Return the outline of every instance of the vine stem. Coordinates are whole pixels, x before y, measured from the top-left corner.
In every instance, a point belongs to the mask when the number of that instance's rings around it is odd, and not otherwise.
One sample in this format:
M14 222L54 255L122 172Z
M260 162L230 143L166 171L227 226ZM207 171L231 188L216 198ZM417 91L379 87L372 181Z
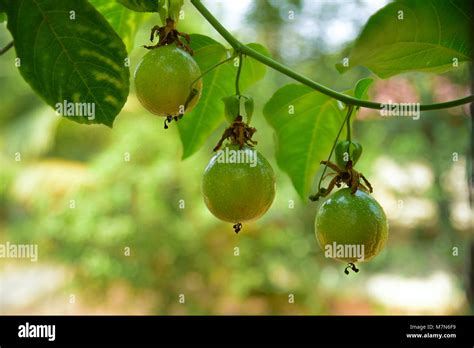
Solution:
M12 41L8 43L5 47L1 48L0 49L0 55L3 55L5 53L14 46L14 41Z
M243 58L242 54L239 54L239 63L237 72L236 77L235 83L236 95L240 95L240 78L243 62Z
M367 108L380 110L384 107L385 103L373 102L359 99L343 94L316 82L305 76L298 73L292 69L273 59L262 54L243 44L234 37L210 12L202 3L201 0L190 0L193 5L209 23L232 47L238 53L251 57L256 60L305 85L317 91L340 101L348 105L353 105ZM441 103L425 104L420 104L420 111L434 110L448 108L470 103L474 101L474 95L470 95L462 98Z

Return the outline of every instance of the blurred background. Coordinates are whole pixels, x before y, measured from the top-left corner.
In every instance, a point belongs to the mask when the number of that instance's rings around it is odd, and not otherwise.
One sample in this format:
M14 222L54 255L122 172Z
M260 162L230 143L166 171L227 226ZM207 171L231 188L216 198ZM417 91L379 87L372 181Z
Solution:
M0 259L0 314L315 314L319 315L370 314L472 314L468 299L468 253L473 234L468 181L470 139L468 109L464 107L422 113L419 121L408 117L381 117L374 111L362 109L355 122L354 137L364 146L364 154L358 166L375 188L374 196L383 206L390 222L390 236L385 250L370 263L360 265L360 273L343 274L345 264L326 259L314 236L314 218L320 203L301 202L289 179L275 164L273 135L260 110L278 87L293 81L271 70L248 94L255 98L257 110L253 119L260 151L270 160L277 174L277 196L269 212L257 222L247 224L238 236L230 225L217 220L206 210L200 191L200 178L223 128L214 134L203 149L189 159L181 161L182 150L176 126L163 130L163 120L144 111L132 91L112 130L104 126L84 126L60 118L33 93L14 66L14 49L0 58L0 243L37 244L40 252L37 263L26 259ZM352 88L358 79L372 75L367 69L358 67L341 76L334 67L348 52L351 43L370 16L388 1L272 0L221 1L205 0L207 7L243 42L257 41L268 47L275 58L315 80L340 91ZM462 66L444 75L406 74L384 81L377 79L371 90L371 100L439 102L470 94L468 67ZM179 29L189 33L201 33L223 41L188 3ZM149 29L160 20L152 14L140 26L131 55L132 71L145 50L139 46L148 41ZM0 24L0 42L3 47L11 38L4 24Z

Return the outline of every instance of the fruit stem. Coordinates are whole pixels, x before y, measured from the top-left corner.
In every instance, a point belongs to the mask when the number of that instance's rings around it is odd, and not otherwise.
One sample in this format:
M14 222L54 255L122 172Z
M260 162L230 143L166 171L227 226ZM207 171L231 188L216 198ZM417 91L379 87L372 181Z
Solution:
M209 11L200 0L191 0L192 4L220 35L234 48L235 52L243 54L252 58L313 89L349 105L354 105L367 108L380 110L384 107L383 103L369 101L358 99L336 91L316 82L271 58L262 54L251 48L243 44L234 37ZM462 98L441 103L425 104L420 104L420 111L434 110L448 108L470 103L474 101L474 95L470 95Z
M347 113L343 122L335 139L327 161L328 163L330 160L332 155L339 138L342 131L346 122L349 122L351 116L353 111L354 106L352 105L348 105L348 108ZM328 166L327 167L327 163L324 168L321 176L318 183L318 193L322 192L321 191L321 184L325 174Z
M346 137L349 142L349 145L351 142L351 128L350 117L351 119L350 115L347 119L346 125L347 129L347 137ZM349 146L350 149L350 145Z
M232 60L237 56L235 54L230 57L218 63L217 63L206 70L198 77L191 83L190 89L192 90L193 87L195 83L205 76L207 74L221 65L226 63Z
M240 88L239 84L240 82L240 78L243 62L243 58L242 54L239 54L239 63L237 72L236 77L235 83L236 95L239 95L240 97ZM240 103L239 105L239 115L240 113Z

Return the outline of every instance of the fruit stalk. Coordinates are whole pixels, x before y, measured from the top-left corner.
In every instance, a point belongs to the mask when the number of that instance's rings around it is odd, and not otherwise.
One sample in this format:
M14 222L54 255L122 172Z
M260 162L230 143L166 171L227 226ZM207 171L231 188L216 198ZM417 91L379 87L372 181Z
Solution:
M239 63L237 72L236 77L235 83L236 95L240 95L240 88L239 84L240 82L240 78L243 62L243 58L242 54L239 54Z
M329 155L328 158L327 162L329 162L331 158L339 138L342 131L346 122L349 126L349 121L353 111L353 107L349 105L346 116L343 122L335 139ZM321 184L327 169L327 165L325 165L324 169L319 181L318 186L318 192L321 192Z

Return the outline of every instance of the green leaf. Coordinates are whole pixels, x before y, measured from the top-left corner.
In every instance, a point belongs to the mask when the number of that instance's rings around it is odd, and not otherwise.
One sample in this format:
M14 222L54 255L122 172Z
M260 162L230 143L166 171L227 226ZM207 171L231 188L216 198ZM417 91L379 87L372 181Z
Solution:
M183 159L188 157L198 150L204 143L211 133L219 126L223 119L223 107L221 98L232 93L232 86L225 82L232 78L233 69L230 64L223 64L207 74L203 78L203 89L201 98L193 111L184 115L183 119L178 122L178 125L181 141L183 145ZM227 59L228 51L221 44L205 36L197 35L192 35L191 40L191 45L194 51L194 58L199 65L202 72L223 60Z
M254 109L254 98L242 95L234 95L222 98L224 104L224 113L226 118L229 123L233 123L238 115L244 116L244 121L248 124L250 124L253 115Z
M184 0L168 0L169 2L169 15L172 20L176 22L178 22L181 9L184 3Z
M139 12L158 12L162 8L164 4L164 0L117 0L119 3L131 10Z
M166 19L168 15L168 12L166 6L165 8L166 2L166 0L159 0L159 8L158 12L161 20L162 25L165 25L166 23Z
M368 99L368 91L371 85L373 84L374 80L371 78L366 78L358 81L354 89L354 97L358 99L364 100Z
M224 105L221 100L224 97L235 94L235 77L237 72L237 68L231 60L230 62L221 65L207 74L203 78L203 91L199 102L193 111L184 115L184 118L177 123L179 129L181 141L183 145L183 159L188 157L195 153L206 141L209 137L224 121ZM208 37L200 35L191 35L191 46L194 51L194 58L199 65L202 72L206 70L229 57L230 51L216 41ZM251 59L246 59L242 68L240 86L242 91L262 78L265 74L265 66ZM256 44L250 44L251 47L264 54L268 54L267 50L260 45Z
M312 186L312 181L320 165L320 161L326 159L331 149L338 132L345 118L345 111L339 108L336 100L317 92L310 88L299 84L290 84L279 89L266 104L263 111L265 118L274 129L277 137L276 156L278 166L289 175L296 190L302 199L306 199Z
M14 39L16 52L21 61L20 70L23 77L37 93L51 106L56 108L56 103L86 103L90 107L95 106L95 117L69 116L64 118L81 123L101 123L111 127L116 116L122 108L127 98L129 89L129 70L124 64L127 53L121 39L103 17L85 0L54 1L50 0L0 0L8 15L8 27Z
M6 16L4 12L0 12L0 23L2 23L6 21Z
M240 80L240 85L242 90L244 90L254 83L260 80L265 76L266 70L266 66L255 60L249 57L244 57ZM270 57L270 53L263 45L256 43L250 43L245 45L260 53L266 56ZM235 72L237 72L237 66L235 66ZM235 76L234 77L234 81L231 83L234 84Z
M381 78L385 78L410 71L435 72L439 73L444 72L454 67L453 63L470 61L472 56L472 40L470 36L470 28L473 16L470 10L471 0L446 1L442 0L401 0L389 4L372 16L367 23L358 38L349 56L349 67L343 67L340 63L336 66L339 71L343 72L358 65L366 66Z
M89 0L90 3L101 13L114 29L124 42L128 52L129 52L133 49L134 39L139 26L148 16L149 14L133 11L123 6L116 2L108 0Z

